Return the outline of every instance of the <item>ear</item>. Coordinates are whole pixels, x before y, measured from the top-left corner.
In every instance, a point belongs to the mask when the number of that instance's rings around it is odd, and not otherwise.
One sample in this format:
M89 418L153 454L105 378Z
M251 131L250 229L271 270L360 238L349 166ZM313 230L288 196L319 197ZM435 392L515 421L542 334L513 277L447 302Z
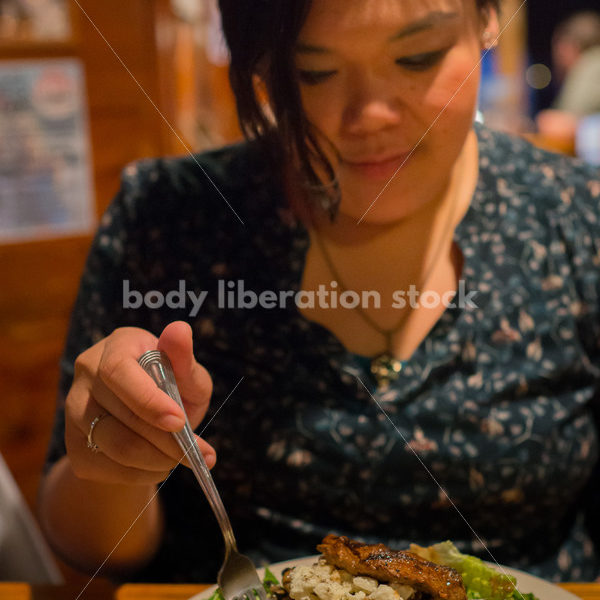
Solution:
M498 12L496 8L490 4L481 9L481 41L482 49L488 50L496 45L500 30Z

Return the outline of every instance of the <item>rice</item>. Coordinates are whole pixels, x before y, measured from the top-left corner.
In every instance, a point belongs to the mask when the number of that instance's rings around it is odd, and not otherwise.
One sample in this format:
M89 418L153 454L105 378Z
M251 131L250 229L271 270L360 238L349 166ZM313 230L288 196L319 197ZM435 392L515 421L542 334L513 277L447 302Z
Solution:
M413 587L396 583L380 583L374 578L362 576L355 576L344 570L336 568L321 558L315 564L308 566L297 566L286 574L286 587L292 600L408 600L416 593Z

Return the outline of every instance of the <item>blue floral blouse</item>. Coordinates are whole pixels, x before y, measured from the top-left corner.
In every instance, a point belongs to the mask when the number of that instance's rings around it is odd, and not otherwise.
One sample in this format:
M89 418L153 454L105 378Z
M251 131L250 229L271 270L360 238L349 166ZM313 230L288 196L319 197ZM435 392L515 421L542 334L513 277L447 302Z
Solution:
M450 538L464 551L553 580L590 580L600 575L600 540L597 391L600 380L600 174L582 164L477 125L481 170L472 203L454 235L465 259L462 275L467 291L476 290L476 305L446 310L391 387L379 390L369 375L367 358L349 353L327 329L304 318L291 301L285 308L223 309L219 285L240 281L253 292L298 290L309 240L305 226L288 210L280 181L256 148L246 143L191 157L142 161L125 168L121 190L103 218L83 275L62 363L61 391L48 465L64 454L64 398L71 383L75 356L120 326L141 326L158 335L169 321L185 319L194 327L196 358L207 367L215 383L211 411L198 431L215 446L219 457L213 473L231 516L240 548L259 562L273 562L315 553L315 545L329 531L404 549L411 541L425 545ZM150 566L127 578L154 581L212 581L222 558L222 540L211 512L189 469L178 467L160 489L167 525L163 544ZM206 295L203 305L195 309L187 292Z

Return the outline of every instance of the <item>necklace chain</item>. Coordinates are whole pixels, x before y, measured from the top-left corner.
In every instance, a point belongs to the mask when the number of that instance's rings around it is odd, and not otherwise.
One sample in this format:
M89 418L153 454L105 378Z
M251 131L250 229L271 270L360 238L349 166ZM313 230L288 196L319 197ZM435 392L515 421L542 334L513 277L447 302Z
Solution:
M371 361L371 370L377 381L378 385L387 385L397 378L405 362L395 358L392 347L394 334L401 328L413 311L413 306L410 304L405 307L405 311L394 326L390 328L384 328L374 321L370 315L358 304L354 309L366 323L385 338L385 350ZM425 270L417 288L420 291L427 283L441 255L448 233L452 227L459 194L457 189L453 194L451 205L449 209L448 223L429 264ZM331 274L343 292L349 291L341 279L323 240L315 228L314 235L322 255Z

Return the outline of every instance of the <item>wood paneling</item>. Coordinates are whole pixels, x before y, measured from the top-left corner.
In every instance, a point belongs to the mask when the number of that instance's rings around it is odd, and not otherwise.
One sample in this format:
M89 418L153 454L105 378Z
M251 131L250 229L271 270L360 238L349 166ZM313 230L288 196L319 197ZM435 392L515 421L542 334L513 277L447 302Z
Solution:
M29 47L0 48L0 58L38 58L67 56L78 57L84 65L89 109L97 216L103 212L118 188L120 173L125 164L136 159L175 151L174 136L159 114L172 121L171 104L167 101L171 85L168 65L171 42L166 34L171 26L167 0L79 0L82 11L73 3L75 35L71 42L57 46L41 45ZM29 505L34 509L37 490L53 416L58 378L58 364L71 308L91 237L81 236L69 238L0 246L0 423L0 450L13 473Z

